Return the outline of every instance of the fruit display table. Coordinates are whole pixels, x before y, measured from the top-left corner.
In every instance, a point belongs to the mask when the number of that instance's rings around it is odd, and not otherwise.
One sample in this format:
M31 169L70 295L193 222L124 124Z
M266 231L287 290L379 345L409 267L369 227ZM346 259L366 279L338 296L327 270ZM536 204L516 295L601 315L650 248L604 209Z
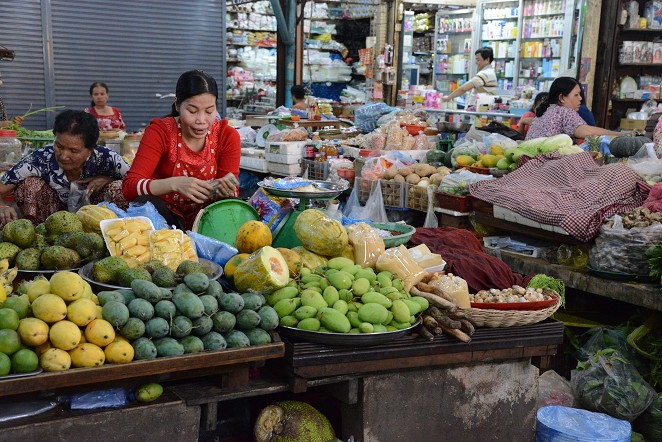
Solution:
M275 333L273 336L274 342L269 344L238 349L230 349L179 356L158 358L153 360L135 361L124 364L110 364L92 368L79 368L58 372L46 372L33 376L0 380L0 397L50 392L60 392L66 389L105 389L125 385L132 385L147 381L155 382L215 375L220 375L219 385L245 385L248 381L248 371L251 363L282 357L284 353L284 345Z

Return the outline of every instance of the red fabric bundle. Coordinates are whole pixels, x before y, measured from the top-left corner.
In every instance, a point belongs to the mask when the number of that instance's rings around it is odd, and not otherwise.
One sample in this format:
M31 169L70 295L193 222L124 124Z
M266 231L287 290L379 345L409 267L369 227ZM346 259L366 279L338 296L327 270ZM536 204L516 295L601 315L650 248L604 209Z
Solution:
M417 228L409 243L412 247L421 244L425 244L434 253L440 254L447 263L446 273L451 273L466 280L471 293L475 293L480 290L488 290L492 288L505 289L517 284L525 287L534 274L525 276L513 272L505 262L484 252L481 243L470 231L451 227L441 227L437 228Z

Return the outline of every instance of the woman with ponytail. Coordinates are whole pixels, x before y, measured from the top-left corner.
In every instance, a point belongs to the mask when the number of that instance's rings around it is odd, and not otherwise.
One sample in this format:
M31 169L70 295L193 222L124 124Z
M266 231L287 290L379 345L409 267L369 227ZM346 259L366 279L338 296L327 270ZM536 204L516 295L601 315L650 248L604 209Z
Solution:
M531 124L526 136L526 140L542 137L548 137L566 133L575 140L579 138L585 138L589 136L599 136L603 135L612 136L622 135L622 133L588 125L578 114L578 110L582 102L581 86L576 79L569 77L559 77L552 83L547 100L540 103L536 110L536 117Z
M176 85L175 98L170 116L152 120L145 131L131 167L123 183L123 191L127 201L142 203L151 201L169 224L184 229L190 229L199 210L221 198L235 197L237 190L241 147L239 133L229 126L227 120L216 120L218 89L215 79L201 70L192 70L181 75Z

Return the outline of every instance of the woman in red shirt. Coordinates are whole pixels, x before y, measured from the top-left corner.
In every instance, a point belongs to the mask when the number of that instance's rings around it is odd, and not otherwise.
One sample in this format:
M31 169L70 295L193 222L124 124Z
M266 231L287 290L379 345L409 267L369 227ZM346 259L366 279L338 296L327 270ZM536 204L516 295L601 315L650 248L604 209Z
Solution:
M152 202L169 224L184 229L191 229L196 216L200 209L221 198L235 197L237 189L241 148L239 133L229 126L227 120L216 120L218 91L215 79L198 69L181 74L176 87L176 98L170 116L152 121L145 131L131 167L123 183L123 191L127 200L139 203Z
M90 87L91 106L84 110L91 114L97 119L100 131L121 130L127 129L119 109L112 107L107 104L109 96L108 86L102 82L95 82Z

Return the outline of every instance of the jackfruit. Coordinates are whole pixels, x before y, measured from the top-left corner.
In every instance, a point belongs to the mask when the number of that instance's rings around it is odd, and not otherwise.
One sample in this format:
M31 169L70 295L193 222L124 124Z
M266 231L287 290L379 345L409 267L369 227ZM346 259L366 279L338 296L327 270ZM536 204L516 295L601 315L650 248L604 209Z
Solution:
M298 401L281 401L268 406L261 410L255 424L254 437L257 442L326 442L336 438L335 432L328 419L316 409L307 403Z

